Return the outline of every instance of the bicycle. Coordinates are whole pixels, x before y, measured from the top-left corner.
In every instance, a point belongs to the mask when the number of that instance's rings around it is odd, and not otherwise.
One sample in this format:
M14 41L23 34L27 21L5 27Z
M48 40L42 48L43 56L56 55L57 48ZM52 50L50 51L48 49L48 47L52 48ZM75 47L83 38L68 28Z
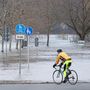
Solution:
M54 71L52 76L54 83L59 84L61 84L62 83L64 78L63 75L64 68L62 67L61 69L59 65L56 65L60 68L59 69L55 68L55 71ZM67 76L68 74L67 80L71 85L75 85L77 83L78 79L78 75L76 71L74 70L67 69ZM70 73L68 76L69 71Z

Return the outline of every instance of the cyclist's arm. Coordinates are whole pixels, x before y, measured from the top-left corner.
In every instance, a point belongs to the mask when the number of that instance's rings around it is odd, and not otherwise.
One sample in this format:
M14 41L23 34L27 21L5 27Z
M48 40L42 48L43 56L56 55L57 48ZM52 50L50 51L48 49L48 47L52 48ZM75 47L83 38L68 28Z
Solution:
M58 64L60 60L60 54L58 54L58 56L56 58L56 64Z

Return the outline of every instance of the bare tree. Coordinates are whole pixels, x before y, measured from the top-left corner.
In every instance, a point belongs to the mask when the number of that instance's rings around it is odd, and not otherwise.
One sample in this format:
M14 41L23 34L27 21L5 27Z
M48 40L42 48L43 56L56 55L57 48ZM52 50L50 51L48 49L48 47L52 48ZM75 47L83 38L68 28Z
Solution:
M6 15L7 12L5 7L7 3L7 1L3 0L1 0L0 2L1 6L0 4L1 8L0 12L1 10L0 19L1 30L2 42L2 50L0 51L4 52L4 37L5 31L5 27L6 21L5 23Z
M90 0L76 0L78 1L74 0L67 0L69 1L66 0L65 3L67 3L67 9L64 11L67 11L67 15L69 16L67 20L67 23L65 23L77 33L78 36L79 34L80 39L83 40L84 40L86 35L90 32Z
M57 13L56 14L57 9L55 5L57 5L55 3L57 2L52 0L47 0L46 3L46 16L47 20L46 18L47 22L47 46L49 46L49 35L52 30L53 25L57 22L58 22L59 19L57 18L59 17Z
M11 36L13 35L11 35L13 32L13 18L14 14L12 13L14 13L13 8L13 0L1 0L0 3L1 4L0 7L1 5L0 12L1 12L0 15L0 25L1 29L2 43L2 53L4 50L4 46L3 48L4 44L5 32L6 28L7 29L11 32L6 32L10 34L7 35L9 35L8 39L10 39L9 49L11 52L11 41L12 37Z

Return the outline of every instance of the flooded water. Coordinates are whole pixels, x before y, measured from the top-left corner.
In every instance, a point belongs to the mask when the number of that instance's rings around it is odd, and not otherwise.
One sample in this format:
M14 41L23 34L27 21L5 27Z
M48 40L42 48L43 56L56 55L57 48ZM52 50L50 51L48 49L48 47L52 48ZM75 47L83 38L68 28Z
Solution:
M68 35L50 35L49 38L49 47L47 47L47 35L32 35L28 38L30 38L29 49L29 53L30 51L29 56L30 62L43 61L53 60L55 59L57 54L56 50L59 48L63 49L66 52L71 56L74 58L80 59L81 58L86 59L90 58L90 49L88 46L88 48L84 46L86 45L82 44L79 44L72 41L74 40L76 36ZM12 43L12 49L10 53L9 50L9 41L7 44L7 54L6 51L6 43L5 41L4 49L4 53L0 52L0 62L6 63L4 62L13 63L18 63L20 59L20 49L16 50L16 41L15 36L13 36ZM23 63L27 63L28 55L28 49L27 47L23 47L21 50L21 62ZM36 48L35 45L35 38L38 38L38 45ZM1 47L1 43L0 46ZM1 48L0 49L1 51Z

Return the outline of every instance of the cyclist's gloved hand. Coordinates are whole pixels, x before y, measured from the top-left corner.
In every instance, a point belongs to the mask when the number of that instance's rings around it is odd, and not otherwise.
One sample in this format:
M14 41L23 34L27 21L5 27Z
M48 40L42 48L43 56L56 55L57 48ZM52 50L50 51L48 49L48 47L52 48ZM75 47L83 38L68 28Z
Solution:
M56 62L53 66L54 69L56 65Z

